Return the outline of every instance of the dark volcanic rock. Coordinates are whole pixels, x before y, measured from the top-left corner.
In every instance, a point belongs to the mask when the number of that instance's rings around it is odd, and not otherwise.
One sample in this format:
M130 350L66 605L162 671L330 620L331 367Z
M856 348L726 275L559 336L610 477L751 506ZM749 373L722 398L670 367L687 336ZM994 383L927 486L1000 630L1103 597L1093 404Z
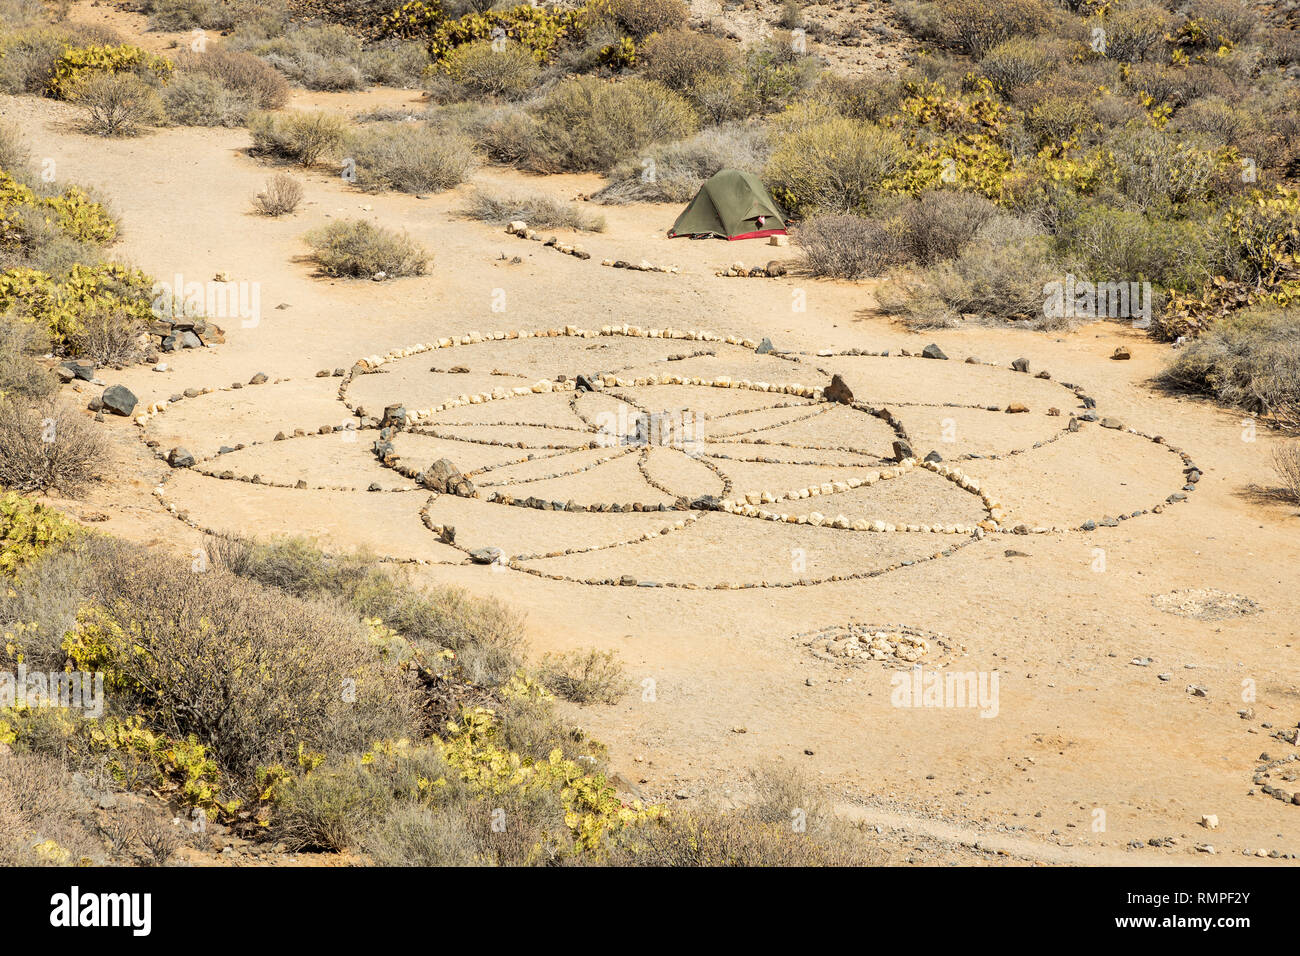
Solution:
M853 401L853 394L851 390L839 374L834 374L831 383L822 392L827 401L850 405Z
M113 413L124 417L131 415L137 405L138 399L129 389L121 385L114 385L106 388L101 397L101 401L104 408Z

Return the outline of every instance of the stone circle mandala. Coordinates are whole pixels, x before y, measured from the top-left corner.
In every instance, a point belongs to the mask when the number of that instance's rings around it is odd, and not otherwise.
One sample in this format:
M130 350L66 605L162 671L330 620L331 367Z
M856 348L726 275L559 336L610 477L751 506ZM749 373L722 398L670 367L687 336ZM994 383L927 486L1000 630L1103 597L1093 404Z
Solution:
M176 516L205 531L329 532L333 513L386 531L384 551L398 559L438 564L482 563L503 571L586 585L717 589L800 586L873 577L946 557L998 534L1072 534L1162 512L1193 489L1201 474L1184 452L1101 414L1083 388L1031 372L1023 359L1008 365L946 360L936 348L919 355L862 352L783 353L732 335L625 327L572 328L467 334L360 359L350 368L317 374L326 393L302 403L318 424L271 431L270 419L296 410L275 408L273 381L254 389L193 389L138 416L146 439L162 458L172 442L201 449L192 467L174 468L155 494ZM229 402L244 440L218 446L186 407L214 397ZM320 500L320 526L283 526L284 495L314 493ZM248 486L227 502L217 503L205 483L224 479Z

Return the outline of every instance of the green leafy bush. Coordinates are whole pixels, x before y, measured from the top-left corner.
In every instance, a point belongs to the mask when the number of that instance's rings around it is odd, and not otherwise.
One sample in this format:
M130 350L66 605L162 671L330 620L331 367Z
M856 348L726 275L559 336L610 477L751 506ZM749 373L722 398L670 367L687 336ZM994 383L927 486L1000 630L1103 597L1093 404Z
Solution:
M1174 389L1208 395L1227 405L1270 418L1280 426L1293 430L1300 429L1300 316L1294 308L1282 309L1250 309L1222 319L1213 328L1175 352L1161 375L1162 384Z
M368 278L419 275L426 271L429 255L406 234L375 225L365 220L334 221L309 233L306 238L313 251L314 258L323 274L336 277Z
M355 167L356 185L367 190L389 189L412 193L441 192L458 185L466 180L477 164L471 141L464 135L440 132L428 126L405 122L368 124L349 133L344 147Z
M496 224L505 224L519 219L538 229L562 228L599 233L605 229L604 217L590 213L575 204L563 202L541 193L519 194L506 194L478 187L471 194L463 213L472 218Z
M846 118L833 118L793 130L779 142L768 164L766 178L775 196L786 208L805 216L821 212L846 213L865 209L886 179L902 167L905 160L904 143L895 131Z
M493 42L485 40L459 46L449 54L443 62L443 69L461 95L468 98L495 97L511 100L521 99L531 91L537 83L540 68L535 58L521 43L509 43L499 50L493 47Z
M285 113L257 112L249 115L247 120L254 151L292 161L304 166L311 166L320 162L337 158L346 138L348 127L344 118L322 111L293 111Z
M545 171L603 170L655 143L680 139L694 132L699 122L686 100L659 84L637 78L615 83L578 75L559 82L530 112L535 120L535 139L524 162L529 168Z

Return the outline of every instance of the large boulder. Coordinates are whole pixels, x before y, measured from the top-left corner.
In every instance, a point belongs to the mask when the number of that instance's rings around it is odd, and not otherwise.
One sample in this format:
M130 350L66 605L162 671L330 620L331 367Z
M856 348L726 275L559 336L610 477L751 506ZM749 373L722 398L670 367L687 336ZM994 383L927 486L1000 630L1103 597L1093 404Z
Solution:
M921 354L926 359L945 360L948 358L937 344L933 343L924 348Z
M101 397L102 407L116 415L127 417L132 414L138 402L137 397L128 389L120 384L107 387Z
M189 451L179 446L174 448L168 453L167 460L169 465L173 468L192 468L196 463L195 458Z
M398 404L385 407L381 423L381 427L392 427L400 430L405 427L407 420L407 411L404 406Z
M449 459L444 458L436 461L418 478L419 483L430 490L439 493L452 494L462 497L473 497L475 493L474 485L461 474L459 470Z
M852 404L854 397L852 391L839 374L834 374L831 382L823 391L823 396L827 401L845 404Z

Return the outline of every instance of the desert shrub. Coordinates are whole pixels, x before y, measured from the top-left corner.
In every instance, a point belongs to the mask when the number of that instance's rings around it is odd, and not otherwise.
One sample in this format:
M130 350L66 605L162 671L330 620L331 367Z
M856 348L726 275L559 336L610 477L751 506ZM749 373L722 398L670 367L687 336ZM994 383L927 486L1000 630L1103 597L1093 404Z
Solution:
M257 109L269 110L281 108L288 100L290 88L283 75L261 59L251 54L222 46L213 46L201 53L184 55L177 59L177 70L186 74L200 74L212 77L233 94L249 101Z
M1223 165L1213 149L1190 138L1177 138L1154 129L1131 129L1111 138L1108 144L1112 153L1119 187L1140 209L1157 210L1172 205L1203 201L1211 198L1216 188L1223 185ZM1232 172L1240 172L1239 165Z
M21 491L49 492L52 488L69 495L76 495L89 483L99 478L107 461L106 447L99 431L80 413L51 401L34 408L10 396L0 400L0 486Z
M814 216L796 229L795 240L803 252L805 266L812 275L845 279L852 279L881 274L898 260L897 238L879 221L848 214L829 213Z
M1049 95L1040 99L1027 109L1024 119L1024 127L1034 137L1040 146L1049 146L1065 142L1093 121L1094 114L1087 100L1078 95Z
M257 211L267 216L276 217L294 212L303 197L303 189L301 183L286 173L278 173L268 179L265 188L254 197L253 204Z
M745 95L754 101L754 110L769 113L784 109L815 85L822 69L816 58L795 52L796 47L789 35L777 32L766 40L751 47L746 51L743 70Z
M896 110L900 101L908 95L906 84L899 79L862 75L848 76L829 71L820 75L815 93L816 99L833 105L836 112L853 119L875 121Z
M880 291L881 308L903 315L905 323L914 328L949 327L958 324L966 314L988 321L1026 321L1041 325L1045 320L1042 288L1054 273L1045 238L1037 229L1015 218L1000 215L987 222L954 259L941 261L920 271L915 280L897 279L893 285Z
M84 77L73 86L64 88L64 95L86 112L83 127L87 133L109 137L138 135L145 128L161 122L165 115L165 109L156 90L137 76L129 73L96 73Z
M1170 388L1209 395L1224 404L1271 418L1280 425L1294 430L1300 428L1300 313L1293 309L1251 309L1223 318L1211 329L1176 352L1161 374L1161 383Z
M1152 62L1144 62L1131 65L1124 77L1126 87L1140 96L1149 97L1152 104L1177 109L1199 97L1230 92L1233 84L1222 73L1200 64L1181 66Z
M1050 8L1040 0L936 0L937 11L941 19L939 28L943 37L953 42L977 58L1000 43L1015 36L1034 36L1050 23Z
M254 151L292 161L304 166L310 166L327 159L335 158L346 137L347 124L341 117L321 111L294 111L282 114L259 112L248 115L248 124Z
M0 660L14 667L21 659L33 670L58 671L63 669L68 657L62 645L64 636L76 626L76 616L84 600L87 565L97 559L102 538L91 535L79 535L74 537L58 536L52 545L46 545L36 559L25 562L19 574L10 574L0 595L0 629L9 636L4 647L0 649ZM12 498L27 501L13 493Z
M941 260L955 258L963 247L998 213L997 206L977 194L952 190L923 192L915 201L904 206L901 210L899 236L901 254L921 265L928 265Z
M36 27L0 37L0 90L13 94L40 94L46 91L56 62L69 43L68 34L62 30L48 27Z
M284 32L288 24L288 7L282 0L156 0L145 0L141 7L149 16L149 29L165 31L187 31L199 28L222 31L224 35L243 34L264 38Z
M94 45L82 47L64 47L53 65L48 84L49 93L57 98L70 98L81 92L83 84L102 75L132 75L166 80L171 75L172 65L169 60L128 44L115 45Z
M704 129L688 139L653 147L643 157L625 160L609 171L609 184L592 197L597 202L612 204L631 202L684 202L693 197L704 181L722 169L733 168L761 175L769 156L767 132L761 125L734 123Z
M214 561L237 574L300 597L329 595L344 598L361 616L378 619L434 656L440 648L453 651L466 677L476 683L501 684L519 669L523 625L518 617L496 601L470 598L466 592L453 588L417 590L377 569L365 555L329 558L305 539L291 539L254 543L239 538L214 541Z
M706 126L715 126L743 119L755 113L758 108L758 101L752 91L746 87L743 77L729 73L706 75L698 78L684 94Z
M350 133L345 148L355 165L356 185L367 190L389 189L412 193L441 192L463 183L477 164L470 140L466 136L441 132L427 126L403 122L369 124Z
M638 40L682 26L686 21L689 11L683 0L606 0L606 9L621 28Z
M365 85L364 56L361 41L355 34L338 24L298 26L271 40L249 44L246 51L263 59L290 79L309 89L333 91L358 89Z
M395 802L393 796L374 775L368 772L355 760L348 760L339 765L322 767L311 773L289 780L278 798L274 822L275 836L294 850L320 850L338 852L356 848L372 822L383 817Z
M11 315L0 317L0 401L5 396L15 396L20 399L41 399L52 393L56 387L56 379L46 368L35 361L35 357L50 351L49 335L36 325L24 322Z
M444 69L459 95L469 98L498 97L509 100L518 100L530 93L537 83L541 68L532 54L520 43L509 43L501 50L494 49L493 41L484 40L457 47L444 61Z
M412 866L431 867L480 865L485 864L464 813L437 812L420 803L405 802L398 805L367 832L365 839L365 849L379 866Z
M92 803L80 791L62 762L44 755L21 753L0 754L0 866L49 866L92 865L103 862L103 852L92 836Z
M541 193L519 194L505 194L488 189L478 188L471 193L462 214L471 218L496 224L502 224L521 219L534 228L566 228L580 231L599 232L605 229L605 217L590 213L575 204L563 202Z
M894 131L845 118L835 118L793 130L780 141L767 166L766 177L776 197L786 208L804 215L820 212L850 212L864 208L883 180L903 164L905 152L902 141Z
M1116 60L1134 62L1145 60L1149 54L1154 54L1164 46L1167 35L1172 31L1176 18L1166 10L1155 3L1130 7L1123 7L1111 13L1098 24L1105 32L1105 56Z
M358 751L375 740L405 735L414 729L414 692L404 677L381 664L364 627L353 615L323 604L298 601L213 567L196 574L186 564L119 543L116 554L93 564L88 585L88 605L79 616L79 626L64 643L78 669L104 671L116 705L143 715L151 726L179 740L193 734L224 773L248 783L260 767L297 765L305 754L340 755Z
M1295 503L1300 503L1300 443L1294 442L1278 443L1274 448L1272 454L1273 469L1281 482L1279 492L1285 499Z
M1199 287L1209 277L1211 251L1209 247L1206 225L1201 220L1170 220L1136 211L1091 205L1059 224L1057 238L1062 256L1076 274L1109 281L1150 281L1160 286L1189 290Z
M215 77L207 74L182 72L172 79L163 90L161 95L164 112L172 123L187 126L215 126L232 127L241 125L254 105L252 101L226 87Z
M115 302L86 302L80 310L75 326L67 330L62 341L62 350L71 355L92 360L97 365L123 365L140 360L143 356L141 338L148 324L137 309L129 308Z
M1042 44L1022 36L1017 36L1008 39L991 48L980 61L979 68L982 74L989 79L1000 92L1006 94L1018 87L1033 83L1046 75L1057 63L1056 58Z
M440 130L464 132L489 159L497 163L525 165L539 160L540 154L538 146L539 125L532 113L521 105L507 104L482 108L462 104L463 109L449 108L434 114L430 119L430 126Z
M405 42L387 43L364 50L361 63L363 74L368 81L373 83L404 88L417 87L431 64L430 58L425 45L419 42L409 41Z
M404 803L367 834L366 849L382 866L455 866L480 865L516 866L552 864L572 853L572 841L564 824L564 805L552 790L527 791L512 789L497 797L462 800L432 809L417 803ZM493 829L493 818L509 822L504 829Z
M1241 0L1192 0L1180 8L1186 18L1177 31L1176 40L1180 45L1191 48L1214 47L1239 43L1248 37L1258 23L1258 16L1252 8Z
M862 866L879 860L879 853L856 828L838 818L813 792L802 776L795 772L764 768L753 774L751 803L739 809L724 811L708 805L693 812L675 813L618 834L610 861L617 865L656 866Z
M616 653L612 651L601 652L593 648L583 651L574 651L564 654L548 654L542 658L538 676L547 687L566 700L582 704L596 702L617 703L627 691L628 680Z
M198 28L215 29L225 29L232 25L230 20L227 6L219 0L148 0L144 5L149 18L149 29L159 31L180 31Z
M535 141L525 164L540 171L603 170L657 142L681 139L695 131L698 120L686 100L661 85L637 78L611 83L586 75L561 80L531 111L536 120Z
M306 240L313 250L313 257L324 275L339 277L370 278L380 276L391 278L424 274L430 256L404 232L398 232L360 219L331 222L307 234Z
M731 47L725 40L706 34L681 29L656 34L650 37L640 49L639 62L646 77L676 91L687 93L704 78L728 73L735 69L735 56Z
M1237 108L1220 96L1214 96L1194 101L1178 112L1173 123L1180 130L1206 134L1224 143L1233 144L1239 141L1254 124L1252 114L1247 110Z

